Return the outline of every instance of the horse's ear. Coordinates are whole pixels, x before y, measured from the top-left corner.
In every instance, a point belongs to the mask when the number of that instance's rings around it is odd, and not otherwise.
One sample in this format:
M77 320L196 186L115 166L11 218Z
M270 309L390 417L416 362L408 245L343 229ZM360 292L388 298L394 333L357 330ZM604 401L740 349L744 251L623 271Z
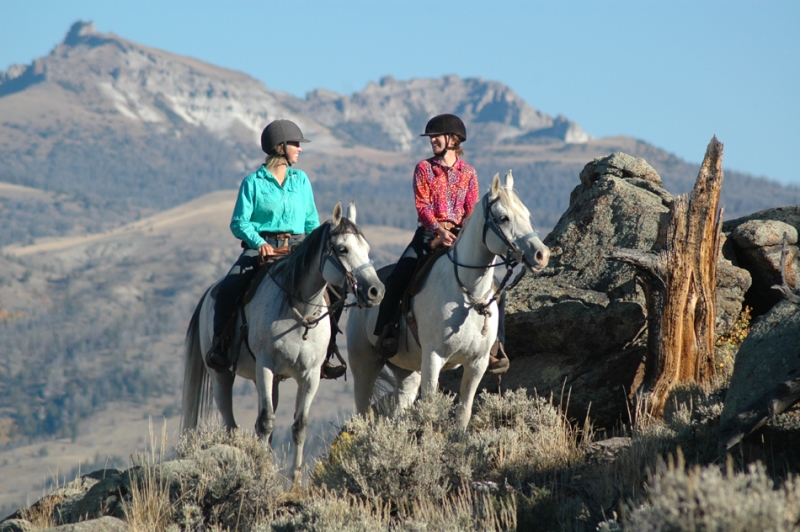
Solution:
M509 191L513 189L513 185L514 181L512 173L511 169L510 171L509 169L505 175L505 186Z
M331 222L333 226L337 226L341 223L342 217L342 204L340 200L335 206L333 210L332 218Z
M355 202L351 201L348 206L346 216L351 222L355 224L356 222L356 217L357 213L356 211Z
M491 197L495 197L498 195L501 185L499 175L499 173L496 173L493 178L491 187L490 194Z

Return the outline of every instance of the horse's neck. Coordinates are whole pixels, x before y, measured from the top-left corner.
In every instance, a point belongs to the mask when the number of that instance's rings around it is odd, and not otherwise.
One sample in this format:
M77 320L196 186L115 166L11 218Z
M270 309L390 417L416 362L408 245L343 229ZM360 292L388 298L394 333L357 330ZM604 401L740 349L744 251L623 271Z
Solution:
M319 305L322 304L326 283L319 270L319 265L317 260L310 270L308 276L304 278L297 292L299 301L293 302L293 306L299 310L301 305L305 303L312 304L315 308Z
M454 246L454 256L459 264L471 266L482 266L486 268L468 268L458 267L458 276L464 286L472 292L487 291L491 285L493 275L488 267L493 263L495 255L487 249L483 243L483 226L481 222L484 218L482 201L476 208Z

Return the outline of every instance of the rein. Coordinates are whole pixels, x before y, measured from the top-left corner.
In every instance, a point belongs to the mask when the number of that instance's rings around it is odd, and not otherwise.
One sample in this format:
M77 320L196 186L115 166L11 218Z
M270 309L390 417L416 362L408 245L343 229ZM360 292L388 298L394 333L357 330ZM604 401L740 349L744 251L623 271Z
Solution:
M309 330L316 327L318 323L341 307L348 308L357 305L358 298L357 293L358 283L354 274L373 265L372 260L349 271L343 265L330 240L330 226L326 226L323 243L321 247L319 271L321 275L325 264L328 260L345 277L345 286L338 300L329 306L318 304L303 300L295 293L289 292L269 270L267 274L280 289L293 300L309 306L318 307L314 313L304 316L292 305L292 311L305 330L302 337L306 341ZM356 303L345 304L348 293L352 293L356 298ZM328 308L327 312L321 314L322 308Z

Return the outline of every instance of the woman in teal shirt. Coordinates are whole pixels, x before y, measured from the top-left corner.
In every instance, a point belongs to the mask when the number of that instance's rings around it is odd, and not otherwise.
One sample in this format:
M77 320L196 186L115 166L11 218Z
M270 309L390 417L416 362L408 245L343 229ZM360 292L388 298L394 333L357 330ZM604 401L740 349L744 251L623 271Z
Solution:
M300 142L308 142L297 125L287 120L277 120L270 123L263 131L261 137L262 150L267 154L266 162L256 171L245 178L240 187L230 226L232 232L242 243L244 250L225 278L220 282L215 301L213 347L207 358L208 365L218 371L228 371L230 364L228 357L230 338L224 338L226 326L231 318L237 301L257 272L260 264L269 258L284 254L290 246L301 241L305 235L318 227L320 223L309 179L303 171L292 167L297 161L302 150Z

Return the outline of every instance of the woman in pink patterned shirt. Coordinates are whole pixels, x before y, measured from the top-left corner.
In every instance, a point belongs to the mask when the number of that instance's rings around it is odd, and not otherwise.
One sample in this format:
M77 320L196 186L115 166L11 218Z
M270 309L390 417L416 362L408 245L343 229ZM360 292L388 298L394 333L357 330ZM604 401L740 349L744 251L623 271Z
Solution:
M396 354L398 345L395 325L400 302L421 257L430 254L438 245L452 246L464 219L471 214L478 199L478 181L475 169L462 160L463 150L460 145L467 138L465 125L459 117L451 114L444 114L433 117L427 124L423 136L429 136L433 156L418 163L414 170L413 185L419 226L411 242L402 255L386 283L386 290L378 315L375 332L379 337L375 348L387 358ZM499 367L508 368L507 358L501 361L494 354L504 355L501 342L494 348L489 370L496 372Z

